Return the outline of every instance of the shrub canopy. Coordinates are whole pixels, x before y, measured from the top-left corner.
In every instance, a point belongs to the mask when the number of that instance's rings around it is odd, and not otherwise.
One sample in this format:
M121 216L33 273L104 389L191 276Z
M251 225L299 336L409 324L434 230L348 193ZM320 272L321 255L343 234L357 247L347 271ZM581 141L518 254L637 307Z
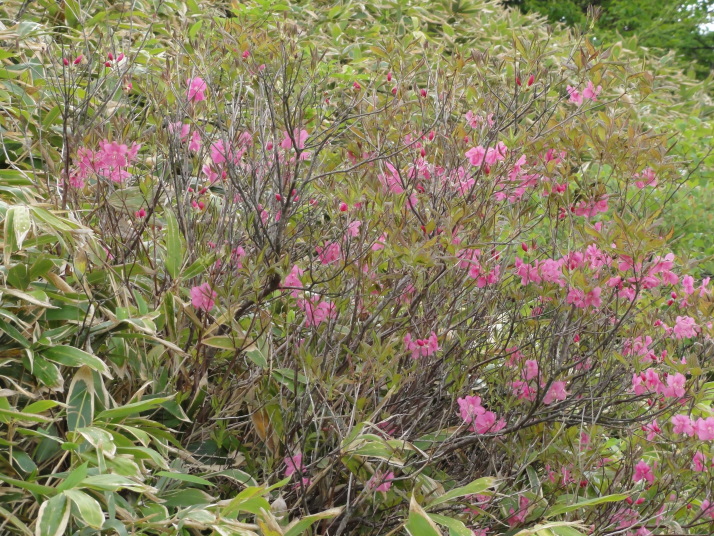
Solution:
M685 80L664 61L646 71L622 45L599 51L584 36L551 32L538 20L487 2L315 3L263 2L215 4L148 2L110 5L48 2L6 6L2 76L4 168L0 170L4 265L0 309L2 376L0 463L8 506L0 508L8 532L47 534L107 532L149 534L413 534L700 534L714 529L711 286L670 250L674 230L664 224L669 202L685 181L705 168L705 137L691 135L678 147L673 124L700 125L709 105L706 84Z

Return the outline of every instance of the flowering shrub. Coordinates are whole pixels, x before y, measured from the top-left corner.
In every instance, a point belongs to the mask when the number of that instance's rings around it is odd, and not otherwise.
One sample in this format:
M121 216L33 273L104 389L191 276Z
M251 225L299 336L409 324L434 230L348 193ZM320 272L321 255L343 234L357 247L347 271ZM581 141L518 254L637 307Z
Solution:
M298 4L279 3L292 17L278 18L263 4L231 4L208 14L189 4L190 20L166 14L176 33L140 40L124 27L116 38L135 48L120 59L111 43L90 36L95 21L68 7L63 16L71 29L84 25L85 39L72 39L72 53L50 42L46 91L60 102L33 127L51 130L32 159L17 155L2 191L5 262L1 344L20 373L4 377L3 427L24 432L20 444L1 447L15 506L1 515L20 532L47 525L54 531L140 526L146 534L211 531L222 534L389 534L515 534L524 529L543 535L703 533L711 530L714 421L712 286L672 253L659 206L679 188L684 170L648 101L663 98L652 77L584 40L549 40L540 23L504 11L485 21L490 4L459 5L417 2L425 28L405 31L401 11L387 5L358 9L350 4L318 15ZM465 40L475 25L493 32L492 45ZM398 45L375 17L374 8L401 32ZM501 30L509 20L523 30L517 35Z

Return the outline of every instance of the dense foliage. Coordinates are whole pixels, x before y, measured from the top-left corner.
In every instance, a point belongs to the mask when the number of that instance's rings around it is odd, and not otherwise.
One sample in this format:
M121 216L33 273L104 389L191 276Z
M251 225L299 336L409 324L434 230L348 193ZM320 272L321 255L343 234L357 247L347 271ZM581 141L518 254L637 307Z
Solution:
M709 86L682 77L667 57L645 68L623 44L600 50L580 35L550 32L537 18L481 1L340 3L271 1L238 3L154 2L113 3L42 0L4 4L0 32L0 131L3 145L0 198L4 264L0 273L0 466L2 531L13 534L206 534L455 535L706 534L714 530L714 390L712 286L687 258L673 255L672 201L684 185L707 178Z
M683 61L688 63L699 78L708 77L714 66L714 33L712 29L712 15L714 4L711 0L504 0L506 5L515 6L526 12L536 12L544 15L552 22L561 22L572 26L587 27L590 23L588 16L590 10L598 15L593 28L597 38L606 43L616 41L621 37L636 37L641 46L663 50L675 50Z

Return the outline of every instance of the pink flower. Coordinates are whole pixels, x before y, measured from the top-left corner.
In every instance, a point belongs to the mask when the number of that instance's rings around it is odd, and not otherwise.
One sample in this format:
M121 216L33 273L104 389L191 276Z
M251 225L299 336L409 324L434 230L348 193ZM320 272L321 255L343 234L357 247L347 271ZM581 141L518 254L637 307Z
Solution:
M305 468L302 461L303 456L302 453L297 453L296 455L289 457L284 458L284 462L286 466L285 473L284 472L285 477L289 477L296 473L301 473L305 471Z
M525 381L515 381L511 383L511 387L515 396L521 400L532 401L536 400L537 391L533 388Z
M187 91L187 99L191 102L198 102L206 100L205 92L207 88L207 84L203 79L199 77L187 79L188 90Z
M304 149L305 145L305 142L309 136L307 130L302 130L295 128L293 132L293 136L297 145L296 149ZM289 149L293 147L293 142L290 137L288 131L283 131L284 137L280 145L283 149Z
M335 262L341 258L342 252L339 242L333 242L328 244L325 248L319 247L321 246L316 247L316 251L322 264L330 264Z
M497 420L496 414L490 411L486 411L476 417L473 424L472 430L480 434L491 433L495 433L503 429L507 425L503 419Z
M693 459L693 470L697 472L702 472L706 470L706 465L707 457L701 452L699 451L694 454Z
M363 223L359 220L355 220L357 221L350 222L347 227L346 234L348 236L355 238L359 236L360 228Z
M608 195L604 195L599 198L587 201L584 200L579 202L573 209L574 214L578 216L593 217L600 213L604 213L608 211Z
M697 420L695 424L695 430L698 438L702 441L710 440L714 440L714 417L709 417L705 419L700 417Z
M688 316L676 316L676 323L673 329L674 334L676 339L695 337L699 328L696 323L694 319Z
M366 485L367 489L379 492L388 492L392 485L392 481L394 480L395 476L393 472L389 472L384 474L379 471L376 471L367 483Z
M203 283L202 285L193 287L190 292L192 304L196 309L208 312L208 311L212 310L215 305L215 300L217 297L217 293L213 291L209 283Z
M485 156L485 162L492 167L496 162L504 160L506 156L508 150L506 146L503 142L498 142L496 146L488 149Z
M142 219L146 217L146 210L142 208L135 212L134 214L137 219Z
M570 101L578 106L582 105L583 101L583 96L577 88L567 85L567 89L569 96Z
M465 396L467 397L457 399L460 410L460 414L463 420L467 423L472 423L475 418L486 411L481 405L481 398L477 396Z
M400 194L404 192L404 187L399 173L395 167L388 162L384 162L388 171L387 173L379 174L378 178L386 191L396 194Z
M635 185L640 189L646 188L645 186L657 187L657 179L654 171L650 168L646 168L641 174L635 174L635 178L641 179L636 181Z
M633 476L633 481L638 482L644 479L650 484L653 484L655 477L650 466L642 459L635 467L635 472Z
M384 249L387 239L387 235L386 233L382 233L375 243L371 246L371 250L374 251L378 251Z
M662 389L662 394L666 397L675 397L680 398L685 395L685 389L686 379L684 375L680 373L676 373L673 375L668 375L666 379L667 386Z
M646 393L647 389L643 382L643 378L641 374L633 374L632 382L632 386L633 392L637 395L642 395Z
M483 121L482 118L477 115L475 115L472 111L468 111L464 116L467 122L472 129L474 129L478 128L481 122Z
M420 357L428 357L437 352L440 348L438 344L438 339L435 333L432 331L429 337L425 339L412 339L411 333L406 334L404 338L404 344L407 350L412 353L411 358L416 360Z
M234 263L237 269L242 269L242 259L245 255L245 251L243 247L238 246L231 250L231 262Z
M495 413L486 410L481 405L481 397L467 396L466 397L457 399L460 410L460 415L466 424L471 424L470 430L480 434L484 434L489 432L494 433L503 429L506 425L505 421L501 419L497 421L497 417Z
M93 172L112 181L118 183L131 176L125 168L136 158L140 145L134 144L130 148L126 145L115 141L111 142L104 140L99 143L100 149L96 153L86 148L80 148L77 152L77 169L70 177L70 181L82 188L85 179Z
M519 499L519 508L517 512L514 508L510 508L509 511L510 516L507 520L510 527L514 527L522 523L526 520L528 513L528 507L531 501L526 497L522 495Z
M710 500L704 499L701 503L700 507L704 516L708 516L710 518L714 520L714 504L709 501Z
M602 89L602 86L594 87L592 81L588 81L586 88L582 91L582 96L584 99L588 99L593 101L597 101L597 97L600 93Z
M523 374L525 380L530 380L537 377L539 369L538 364L535 360L527 360L525 363L525 368Z
M598 286L586 294L581 289L571 288L566 297L566 303L574 305L579 308L586 308L590 306L597 308L601 306L602 302L600 297L602 289Z
M285 278L283 284L283 288L292 287L303 287L303 283L301 282L300 278L303 274L305 272L296 265L294 265L291 270L289 274ZM296 288L291 291L291 296L298 298L301 292Z
M647 433L646 437L648 441L652 441L656 436L662 432L662 431L656 420L643 426L643 430Z
M191 138L188 145L188 148L190 151L197 152L201 149L201 138L200 133L195 129L191 134Z
M305 312L305 323L306 327L317 326L330 318L336 317L337 313L335 305L331 302L323 301L316 297L308 299L297 299L297 307Z
M211 158L214 164L220 164L225 162L238 163L244 154L246 149L242 147L237 149L232 147L226 147L223 140L218 140L210 145L210 154Z
M478 146L471 149L464 154L469 160L472 166L481 166L483 162L486 155L486 149L481 146Z
M675 415L671 418L671 422L674 426L673 433L678 434L684 434L690 437L694 435L694 427L690 418L688 415L680 414Z
M569 394L566 390L566 383L563 381L556 381L555 383L554 381L546 394L543 399L543 403L547 405L551 404L555 401L561 401L566 399Z

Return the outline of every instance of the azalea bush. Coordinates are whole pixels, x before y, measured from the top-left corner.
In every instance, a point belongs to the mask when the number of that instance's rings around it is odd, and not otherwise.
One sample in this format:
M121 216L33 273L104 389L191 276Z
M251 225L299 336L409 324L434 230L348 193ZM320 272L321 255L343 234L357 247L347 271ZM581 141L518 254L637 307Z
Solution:
M6 31L24 46L6 56L4 95L12 112L4 124L5 169L0 170L4 265L1 312L3 364L0 418L7 438L0 445L7 505L0 509L7 530L18 533L259 534L461 535L514 534L705 534L714 530L714 452L712 284L673 251L667 203L703 164L672 149L673 136L658 104L675 98L621 48L596 50L584 36L552 35L535 20L488 3L415 3L373 13L369 7L250 3L200 7L145 3L143 11L67 2L63 10L49 2ZM483 29L490 41L476 44L467 29Z

